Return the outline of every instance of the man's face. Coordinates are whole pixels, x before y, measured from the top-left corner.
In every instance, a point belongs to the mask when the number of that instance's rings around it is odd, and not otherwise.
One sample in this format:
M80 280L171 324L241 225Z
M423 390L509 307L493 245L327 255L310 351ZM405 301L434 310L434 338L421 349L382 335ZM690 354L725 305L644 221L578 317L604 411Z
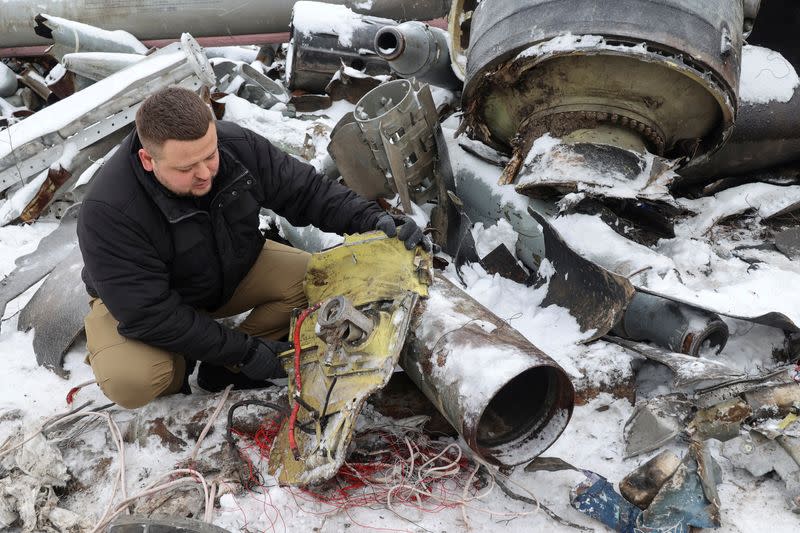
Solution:
M153 172L157 180L166 188L177 195L199 197L208 193L211 189L213 181L219 167L219 155L217 145L217 136L215 124L211 122L207 132L202 138L190 141L168 140L159 148L152 153L144 148L140 149L138 153L142 165L145 170Z

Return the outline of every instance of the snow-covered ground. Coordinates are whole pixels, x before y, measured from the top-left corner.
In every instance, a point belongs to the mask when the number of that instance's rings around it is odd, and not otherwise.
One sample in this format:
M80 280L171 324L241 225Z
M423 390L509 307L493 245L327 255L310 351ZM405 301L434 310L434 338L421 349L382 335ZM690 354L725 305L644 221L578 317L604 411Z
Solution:
M799 317L800 267L774 252L757 251L765 266L756 270L729 250L744 244L757 244L753 236L769 209L786 203L788 195L775 195L768 185L749 186L745 198L758 194L762 200L757 207L732 192L686 203L698 213L677 225L676 236L649 248L625 240L595 217L575 215L556 219L555 225L570 245L586 256L623 275L641 272L649 287L722 306L733 314L744 306L755 314L776 309L791 317ZM487 273L478 265L470 265L461 270L466 292L523 334L562 366L582 391L601 391L576 409L564 434L544 455L558 457L580 469L595 471L615 483L654 454L624 460L623 426L634 409L630 402L607 391L633 376L632 364L643 369L637 380L642 396L672 392L671 373L602 340L583 345L588 336L564 307L539 307L548 287L532 288ZM381 504L344 510L312 499L299 490L280 487L262 465L263 482L256 491L222 495L212 513L213 523L233 531L400 531L423 532L458 531L575 531L574 527L560 523L530 503L511 498L487 478L476 493L449 493L445 509L430 500L421 505ZM128 493L134 494L187 459L194 443L185 418L201 411L203 423L221 396L207 394L195 386L193 395L164 398L139 411L109 410L125 435L123 464L104 424L91 427L65 446L64 461L83 486L76 486L61 505L78 514L89 531L116 496L112 492L118 467L124 465ZM79 339L66 356L65 367L71 374L67 381L36 364L31 334L17 331L17 313L33 293L35 287L8 305L0 329L0 352L4 360L0 376L0 443L34 431L44 419L66 410L65 397L72 386L94 378L85 360L85 341ZM711 440L709 445L724 473L719 490L723 524L720 532L797 531L799 517L788 510L784 482L771 477L755 478L735 468L721 455L719 442ZM234 96L226 98L226 117L271 139L311 150L311 162L322 170L328 135L339 118L354 107L341 101L311 117L286 118L279 107L267 111ZM540 502L565 520L593 530L604 530L603 526L574 510L569 503L570 490L584 478L577 471L527 472L522 467L496 476L515 493ZM770 364L773 350L783 347L784 335L775 329L726 318L732 337L718 360L751 374ZM0 278L13 270L15 259L34 250L39 240L57 227L53 220L41 220L30 225L0 227ZM477 225L472 231L481 257L503 242L512 251L518 235L507 221L503 220L492 226ZM748 207L759 211L749 226L732 234L709 231L719 219ZM199 461L213 457L222 448L225 417L219 417L199 452ZM475 163L466 152L450 151L455 167L470 165L486 174L486 183L496 183L501 168ZM184 443L175 444L142 430L158 419ZM749 84L749 101L768 100L775 85ZM78 402L90 400L101 406L105 401L98 388L88 387L79 393ZM367 407L361 426L387 422ZM496 187L497 197L512 198L514 189ZM746 56L772 61L775 57L752 50ZM679 442L666 446L682 456L687 447ZM337 242L333 236L320 237L326 247ZM459 284L452 264L445 274ZM467 463L464 473L468 476L476 463ZM422 209L414 217L423 222L426 215ZM449 96L445 93L436 93L438 101Z

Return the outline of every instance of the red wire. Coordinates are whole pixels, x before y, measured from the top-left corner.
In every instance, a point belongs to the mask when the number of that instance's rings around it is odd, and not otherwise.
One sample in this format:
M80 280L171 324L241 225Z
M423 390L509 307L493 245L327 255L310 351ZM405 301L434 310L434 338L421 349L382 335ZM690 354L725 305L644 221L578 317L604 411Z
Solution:
M321 302L302 311L295 324L295 328L293 334L294 350L295 348L294 359L295 389L295 394L298 398L302 389L302 382L300 370L300 363L301 347L300 336L301 326L307 317L321 306ZM300 406L299 402L296 399L289 418L289 424L288 435L289 445L295 460L299 460L300 456L295 437L295 427Z

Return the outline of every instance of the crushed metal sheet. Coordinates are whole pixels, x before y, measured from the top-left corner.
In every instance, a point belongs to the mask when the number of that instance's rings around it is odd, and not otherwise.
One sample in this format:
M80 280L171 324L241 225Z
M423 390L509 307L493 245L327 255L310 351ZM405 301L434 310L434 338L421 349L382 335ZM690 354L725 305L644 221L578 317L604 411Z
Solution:
M21 311L18 322L18 329L25 331L34 330L33 347L38 364L47 367L63 377L67 377L68 373L63 367L63 356L84 329L84 318L89 312L88 298L81 276L83 261L79 247L75 246L68 256L57 265L31 299Z
M641 355L646 358L665 365L675 373L674 382L678 388L700 383L735 379L745 376L742 372L718 361L667 351L645 343L637 342L612 336L606 336L606 340L612 342Z
M64 215L58 227L40 241L37 249L33 252L17 259L15 264L16 268L0 281L0 317L4 312L7 304L48 274L62 261L67 257L77 244L77 220L80 204L75 204Z
M636 526L640 519L641 510L627 501L615 491L612 484L605 478L593 472L583 471L587 478L584 482L573 488L570 497L571 505L580 512L601 522L615 531L622 533L634 533L638 530Z
M721 525L720 518L719 499L716 488L721 481L721 470L701 441L693 441L687 454L673 475L663 486L647 509L643 512L641 525L644 531L668 531L676 533L690 533L693 528L715 528Z
M673 394L651 398L644 402L637 403L633 412L624 427L624 439L626 443L625 457L629 458L656 450L676 437L683 432L692 413L693 405L683 394Z

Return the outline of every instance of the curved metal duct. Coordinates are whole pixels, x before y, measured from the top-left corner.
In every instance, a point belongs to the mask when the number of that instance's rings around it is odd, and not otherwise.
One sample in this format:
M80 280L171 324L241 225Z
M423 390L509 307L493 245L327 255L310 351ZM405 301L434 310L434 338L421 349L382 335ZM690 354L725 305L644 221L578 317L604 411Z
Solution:
M472 136L496 148L524 156L534 139L549 131L556 137L600 126L637 134L654 154L691 159L715 151L729 134L735 116L744 22L743 3L729 0L618 0L612 3L598 0L482 0L472 14L465 88L462 99L467 129Z

